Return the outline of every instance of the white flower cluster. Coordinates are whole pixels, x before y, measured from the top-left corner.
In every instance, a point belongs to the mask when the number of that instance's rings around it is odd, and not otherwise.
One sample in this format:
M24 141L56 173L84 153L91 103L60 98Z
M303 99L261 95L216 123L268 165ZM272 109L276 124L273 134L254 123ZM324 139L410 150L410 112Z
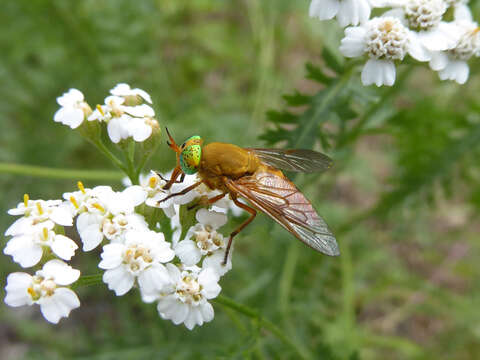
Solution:
M182 184L175 184L169 191L163 188L166 183L158 173L153 172L148 176L141 176L140 185L127 186L122 192L117 192L108 186L99 186L89 189L78 183L78 191L63 194L64 200L30 200L28 196L14 209L8 210L10 215L23 215L7 229L5 235L12 237L5 246L4 253L12 256L13 260L26 268L41 264L42 268L33 275L21 272L9 274L7 281L5 302L11 306L39 304L43 315L49 322L56 323L80 305L77 295L68 287L79 279L80 271L73 269L63 261L70 260L78 247L74 241L64 235L64 226L73 226L74 218L83 250L90 251L102 245L101 258L98 267L104 270L103 280L117 296L124 295L134 287L138 288L143 301L149 303L156 302L160 316L177 324L184 323L188 330L212 320L215 313L209 301L220 293L219 279L232 267L230 255L226 266L223 262L227 241L217 230L227 222L227 212L229 208L237 212L230 199L218 205L215 209L190 210L196 221L183 238L179 214L182 206L187 207L197 203L197 198L216 195L205 188L192 191L182 196L175 196L164 202L158 201L196 181L196 176L187 176ZM166 239L164 234L173 234L170 239Z
M150 95L143 90L136 88L132 90L128 84L120 83L110 90L110 96L106 97L104 105L97 105L93 112L91 108L84 100L84 96L78 89L71 89L56 100L61 107L54 115L54 121L70 126L73 130L79 127L86 121L93 122L106 123L109 137L113 143L117 143L128 138L132 138L137 142L142 142L148 139L152 134L152 132L159 128L158 122L154 119L155 113L152 107L147 104L153 104Z
M340 51L345 57L364 57L368 59L362 71L361 80L364 85L390 86L394 84L396 76L395 64L404 60L407 55L420 62L429 62L430 69L437 71L441 80L453 80L460 84L465 84L469 75L468 59L480 56L480 29L477 23L473 21L471 11L467 4L468 0L312 0L310 7L310 16L323 20L331 19L335 17L342 28L351 25L345 29L345 37L341 40ZM380 15L370 19L371 12L375 9ZM452 21L445 20L452 17Z

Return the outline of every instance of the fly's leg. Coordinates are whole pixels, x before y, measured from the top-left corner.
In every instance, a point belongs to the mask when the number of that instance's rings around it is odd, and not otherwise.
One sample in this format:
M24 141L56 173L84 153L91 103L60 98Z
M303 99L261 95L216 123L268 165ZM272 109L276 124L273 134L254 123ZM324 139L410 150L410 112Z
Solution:
M223 262L223 265L226 265L230 249L232 244L233 238L235 236L242 231L245 227L251 223L256 216L257 212L255 209L237 200L236 197L232 197L233 202L239 207L245 210L251 214L251 216L235 230L230 234L229 241L226 250Z
M182 173L182 174L179 180L176 180L172 183L177 183L175 184L182 183L184 181L185 177L185 173ZM164 178L160 172L154 171L155 173L159 178L167 183L169 182L169 180Z
M177 193L174 193L169 195L163 199L158 201L157 204L157 205L171 198L176 196L185 195L185 194L199 186L199 185L203 183L203 181L200 181L188 187Z
M167 184L165 184L163 188L166 190L170 189L170 188L174 182L175 183L179 175L183 174L183 173L179 165L177 165L172 172L170 180L168 180Z
M192 210L197 207L200 206L207 206L211 205L225 197L227 193L223 193L221 194L220 194L211 198L201 199L196 203L192 205L187 208L188 210Z

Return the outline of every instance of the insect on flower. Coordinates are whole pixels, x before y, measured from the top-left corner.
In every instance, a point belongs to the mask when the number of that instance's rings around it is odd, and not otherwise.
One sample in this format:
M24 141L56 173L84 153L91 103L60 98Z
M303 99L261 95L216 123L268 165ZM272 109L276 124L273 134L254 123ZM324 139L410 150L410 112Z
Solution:
M164 188L169 189L173 183L182 182L186 174L198 173L199 181L179 192L171 194L158 202L162 202L172 197L186 194L203 183L212 190L218 190L222 193L205 201L203 205L211 205L228 194L235 204L252 215L231 233L224 258L225 265L233 238L255 218L258 210L264 212L300 240L317 251L332 256L339 256L337 241L325 222L317 213L311 204L292 182L285 177L281 170L308 173L323 171L331 167L332 161L328 156L311 150L292 149L294 150L242 148L232 144L216 142L203 146L203 140L198 136L193 136L186 140L181 146L177 145L167 129L169 140L168 145L176 152L177 164ZM239 196L247 200L254 206L252 207L238 201Z

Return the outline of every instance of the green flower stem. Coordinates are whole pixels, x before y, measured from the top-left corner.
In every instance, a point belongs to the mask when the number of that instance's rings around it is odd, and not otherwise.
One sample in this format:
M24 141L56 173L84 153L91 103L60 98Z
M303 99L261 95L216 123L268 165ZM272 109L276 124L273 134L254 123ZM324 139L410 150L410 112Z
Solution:
M304 359L310 359L312 358L306 349L302 349L296 344L274 324L262 316L255 310L242 304L240 304L229 298L224 296L219 296L212 301L234 310L252 319L257 321L262 327L268 330L281 341L286 345L291 348L294 352L298 354L299 358Z
M135 175L137 179L138 179L146 163L153 153L154 152L152 152L144 154L136 170L135 171Z
M127 169L126 173L127 175L130 179L133 185L138 185L139 183L138 176L136 176L136 172L134 163L135 161L135 142L133 139L129 139L128 142L125 147L121 147L123 148L123 152L126 160L127 165Z
M100 139L91 140L93 143L107 158L114 163L114 165L124 172L124 173L128 175L128 171L127 169L121 161L110 151Z
M66 169L62 169L46 167L27 165L0 162L0 173L19 175L44 178L56 179L95 180L113 180L120 181L124 175L117 171L87 170Z
M103 274L99 273L100 274L88 275L84 275L79 278L70 288L75 289L81 287L98 285L103 283L102 278Z

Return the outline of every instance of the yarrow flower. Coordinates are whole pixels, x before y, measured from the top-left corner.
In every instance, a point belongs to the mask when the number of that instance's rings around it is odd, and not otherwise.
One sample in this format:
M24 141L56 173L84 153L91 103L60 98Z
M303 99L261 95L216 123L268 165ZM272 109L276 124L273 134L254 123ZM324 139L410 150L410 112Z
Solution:
M6 230L5 235L19 235L29 231L30 227L49 220L59 225L66 226L72 226L72 214L69 207L64 205L61 200L30 200L28 194L24 194L24 202L18 204L16 208L8 210L8 214L16 216L23 215L22 217L17 220Z
M201 326L204 322L208 322L212 320L214 316L214 311L212 305L207 301L218 296L222 288L218 284L219 277L213 269L209 268L201 269L197 267L187 268L183 270L172 264L166 264L172 281L172 288L170 293L164 295L159 298L157 308L159 313L162 318L171 320L176 325L184 323L187 328L191 330L197 325Z
M114 241L121 238L126 231L133 228L138 228L147 229L147 224L142 216L134 212L135 207L143 203L145 199L146 195L141 186L133 186L129 187L122 192L116 192L107 186L100 186L89 191L90 196L83 202L77 205L86 208L78 217L76 223L79 234L83 244L83 251L89 251L95 249L102 241L105 236L109 241Z
M158 129L158 122L154 119L155 113L152 107L141 102L146 101L151 104L151 98L146 92L140 89L130 89L129 85L125 84L119 84L110 91L112 95L105 98L105 105L97 105L96 110L89 116L89 120L96 120L103 121L108 123L107 128L108 134L112 142L117 143L125 139L131 137L137 142L142 142L150 137L154 129Z
M56 100L62 107L54 114L54 120L75 129L79 127L86 118L89 121L96 121L107 124L107 132L112 142L116 144L123 140L130 138L137 142L143 142L150 138L152 134L159 132L159 126L153 109L150 105L152 102L150 95L142 89L134 88L133 90L128 84L120 83L110 90L111 95L105 98L105 103L102 105L97 105L93 111L84 98L83 94L78 89L71 89Z
M18 263L25 268L33 266L39 263L43 255L45 249L50 249L55 255L64 260L70 260L78 247L74 241L64 235L55 233L54 229L54 222L47 221L31 227L31 231L15 236L8 241L4 250L4 254L12 256L14 261Z
M224 275L227 271L231 269L231 251L227 264L223 266L223 261L227 243L222 234L215 231L227 223L227 218L225 214L205 209L200 209L196 214L197 224L188 231L186 239L179 242L175 247L175 252L184 265L190 266L198 264L200 260L204 257L203 264L214 269L220 276Z
M426 61L430 60L430 56L423 48L416 37L401 23L399 19L391 17L379 17L371 20L361 26L355 27L350 27L345 30L345 36L341 42L340 50L345 57L358 57L366 54L369 59L363 69L361 78L364 85L376 84L378 86L385 85L392 86L396 78L395 61L402 61L407 54L420 61Z
M131 289L137 279L140 290L143 298L150 299L152 295L161 290L169 283L169 275L166 269L162 264L171 261L175 255L169 244L165 241L162 233L158 233L154 231L135 231L133 230L126 233L124 243L112 243L104 246L99 267L106 270L103 277L104 282L108 284L109 289L114 290L117 296L123 295Z
M453 80L460 84L464 84L467 80L469 75L469 67L467 62L472 56L480 57L480 28L477 23L473 22L468 14L465 18L457 18L455 24L456 26L455 30L458 35L458 39L454 46L445 51L433 52L430 64L431 69L439 72L439 76L441 80Z
M60 260L51 260L44 265L42 269L36 272L34 276L24 273L18 272L10 274L7 279L5 303L10 306L16 307L20 306L38 304L45 319L50 322L57 324L62 317L68 317L71 311L80 306L80 302L76 294L66 286L71 284L78 280L81 271L72 268Z
M430 68L438 72L441 80L454 80L461 84L465 83L468 77L469 70L467 62L472 56L478 56L477 24L473 22L467 0L312 0L309 11L310 16L325 20L336 17L340 26L359 25L345 29L345 37L341 40L340 51L345 57L358 57L366 54L369 58L363 69L361 79L364 85L390 86L394 84L396 75L395 64L401 62L408 53L412 58L421 62L430 61ZM369 19L373 8L391 8L379 16ZM453 8L454 21L447 21L448 8Z

